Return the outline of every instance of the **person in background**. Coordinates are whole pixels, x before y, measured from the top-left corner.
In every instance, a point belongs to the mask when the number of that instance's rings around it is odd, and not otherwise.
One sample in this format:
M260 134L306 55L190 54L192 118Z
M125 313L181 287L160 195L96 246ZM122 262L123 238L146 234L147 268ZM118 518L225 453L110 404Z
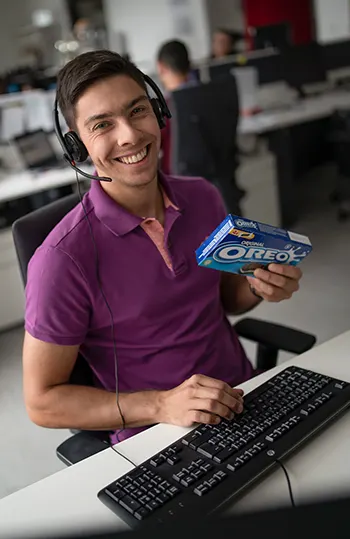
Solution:
M158 51L157 60L157 68L159 79L166 92L165 96L169 106L172 92L199 83L191 71L191 64L189 52L186 46L183 42L177 40L173 40L163 44ZM162 143L161 147L162 153L160 167L164 173L171 174L171 121L168 120L165 127L162 132Z
M219 28L214 32L212 40L212 50L211 59L221 59L236 53L239 51L236 48L236 44L242 37L240 33L230 31L225 29Z

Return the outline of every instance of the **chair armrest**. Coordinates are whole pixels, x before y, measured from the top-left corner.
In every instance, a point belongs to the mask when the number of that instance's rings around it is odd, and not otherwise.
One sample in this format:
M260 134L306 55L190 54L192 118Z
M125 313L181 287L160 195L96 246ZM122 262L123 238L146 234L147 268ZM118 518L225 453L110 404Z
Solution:
M307 351L313 347L316 341L316 337L310 334L278 324L259 320L251 318L244 318L234 325L236 331L239 336L256 342L260 345L269 348L286 351L291 353L299 355Z
M69 438L57 447L56 454L61 461L68 466L81 461L110 447L108 442L101 440L94 436L86 432L82 431Z

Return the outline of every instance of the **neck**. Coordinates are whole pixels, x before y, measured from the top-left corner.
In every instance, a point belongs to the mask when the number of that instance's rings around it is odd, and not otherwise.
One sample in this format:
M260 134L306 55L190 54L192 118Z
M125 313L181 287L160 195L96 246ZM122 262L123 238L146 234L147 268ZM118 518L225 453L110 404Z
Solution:
M180 86L188 81L190 75L186 74L182 75L179 74L175 74L171 76L167 82L167 90L169 91L173 91L180 87Z
M139 187L124 185L116 181L109 182L101 182L101 185L105 192L117 203L130 213L142 218L155 217L162 225L164 220L164 210L163 197L160 188L159 188L158 177L156 176L153 181L146 185Z

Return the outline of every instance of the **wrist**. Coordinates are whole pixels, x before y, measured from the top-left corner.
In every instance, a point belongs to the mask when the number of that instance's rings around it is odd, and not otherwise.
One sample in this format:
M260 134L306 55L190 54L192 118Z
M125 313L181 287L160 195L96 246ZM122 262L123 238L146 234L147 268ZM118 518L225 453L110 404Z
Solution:
M153 413L154 423L166 423L166 397L168 393L169 392L164 390L162 391L154 391L153 408Z

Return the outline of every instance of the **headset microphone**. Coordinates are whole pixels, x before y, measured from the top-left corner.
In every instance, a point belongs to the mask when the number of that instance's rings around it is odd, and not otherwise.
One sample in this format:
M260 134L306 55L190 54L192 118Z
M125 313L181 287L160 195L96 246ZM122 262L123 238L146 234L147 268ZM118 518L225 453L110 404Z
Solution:
M69 158L67 154L64 154L64 159L66 160L70 167L74 169L75 171L83 176L88 179L93 180L109 182L113 181L111 180L113 179L107 177L103 177L95 175L90 174L77 167Z

